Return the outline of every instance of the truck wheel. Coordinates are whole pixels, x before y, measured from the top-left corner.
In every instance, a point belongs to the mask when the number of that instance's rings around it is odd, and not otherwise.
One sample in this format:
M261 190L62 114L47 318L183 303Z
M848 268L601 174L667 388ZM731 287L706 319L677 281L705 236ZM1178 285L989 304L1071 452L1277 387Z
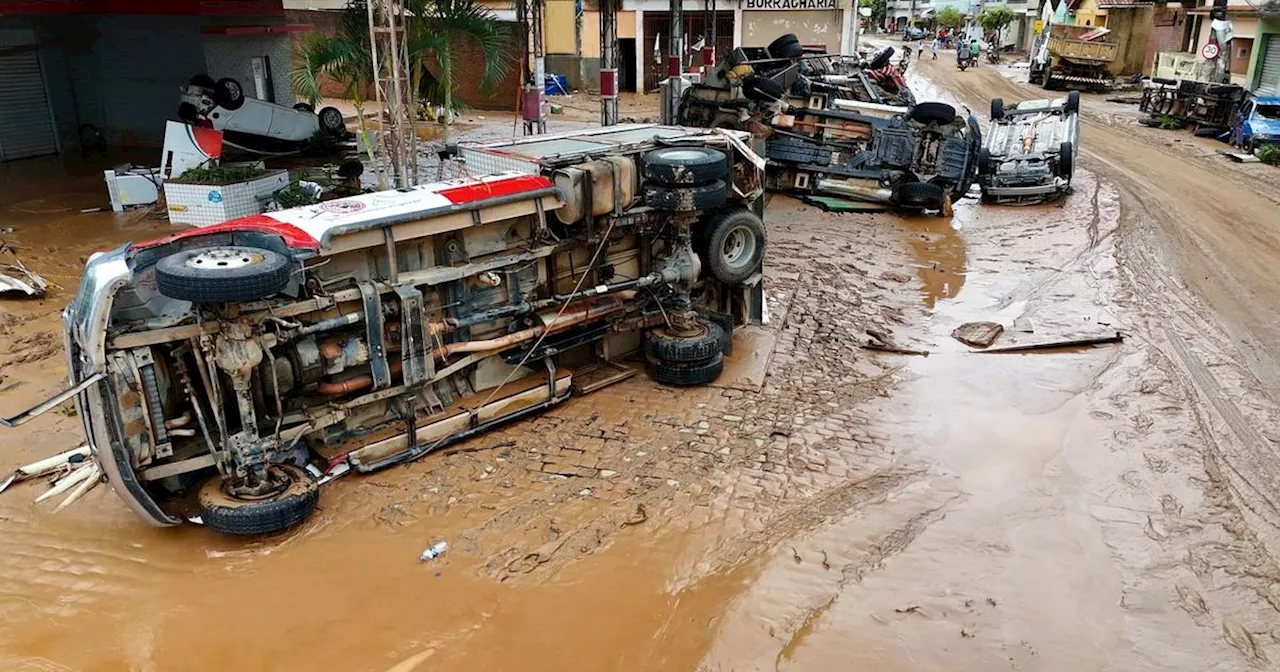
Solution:
M1002 98L996 98L991 100L990 117L993 121L996 120L1003 119L1005 115L1004 104Z
M900 206L908 208L933 209L941 209L945 198L945 193L941 187L933 184L922 182L914 182L901 185L894 192L893 201Z
M1080 92L1076 90L1068 91L1064 107L1064 111L1068 114L1079 113L1080 97Z
M708 361L717 354L722 353L724 332L720 326L703 317L698 317L698 331L695 335L686 337L670 334L664 326L647 331L645 342L645 350L647 355L661 361L671 363L695 363Z
M1070 182L1074 171L1074 147L1072 142L1067 141L1060 144L1058 159L1058 175Z
M282 531L305 521L315 510L319 497L318 485L303 469L289 464L270 466L268 473L270 478L279 484L275 493L255 498L243 498L229 493L221 476L214 476L201 487L198 498L201 517L205 526L220 533L236 535L263 535Z
M803 48L798 37L794 34L786 34L771 42L766 48L767 51L771 57L785 59L797 58L803 54Z
M666 147L647 152L644 156L644 175L648 180L666 186L680 186L704 184L728 177L729 171L727 157L723 152L705 147Z
M956 117L955 108L948 104L939 102L926 102L915 105L908 113L908 119L914 121L925 124L932 123L942 126L952 123Z
M258 300L272 296L283 290L288 283L292 272L290 260L280 253L259 248L226 246L202 248L184 251L162 258L155 266L156 281L161 294L171 298L199 303L217 303Z
M318 114L320 129L330 135L340 135L346 133L346 127L345 120L341 112L337 108L331 107L325 107L320 110Z
M718 213L707 222L707 263L711 274L723 284L738 285L759 271L763 257L766 239L765 229L760 219L748 210L735 208Z
M687 387L707 384L717 379L723 371L723 355L717 352L714 356L706 360L692 363L686 363L668 362L650 357L646 357L646 370L650 377L660 383L668 385Z
M657 185L647 186L645 193L645 204L657 210L680 212L687 212L713 209L723 204L727 197L727 186L723 180L715 180L709 184L689 187L668 187Z
M769 78L753 74L743 78L742 91L745 98L762 102L769 102L780 100L784 94L784 90L781 84Z
M216 82L214 88L214 100L219 106L229 110L235 110L240 108L244 102L244 92L239 82L231 78L223 78Z

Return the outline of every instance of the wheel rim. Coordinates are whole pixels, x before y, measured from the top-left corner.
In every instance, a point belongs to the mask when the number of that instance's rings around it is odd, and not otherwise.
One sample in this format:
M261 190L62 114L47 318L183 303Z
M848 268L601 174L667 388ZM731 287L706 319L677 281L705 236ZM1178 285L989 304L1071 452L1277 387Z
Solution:
M240 86L235 81L229 81L225 83L227 92L232 100L240 98L242 94Z
M723 261L730 267L738 268L748 265L754 257L756 246L755 234L745 226L738 226L729 231L726 237L721 252Z
M242 268L260 263L263 259L263 255L248 251L225 248L217 248L203 251L188 258L185 264L190 269L204 269L227 270Z
M322 124L328 129L333 130L339 127L342 123L342 119L340 113L336 113L333 111L326 111L322 120Z

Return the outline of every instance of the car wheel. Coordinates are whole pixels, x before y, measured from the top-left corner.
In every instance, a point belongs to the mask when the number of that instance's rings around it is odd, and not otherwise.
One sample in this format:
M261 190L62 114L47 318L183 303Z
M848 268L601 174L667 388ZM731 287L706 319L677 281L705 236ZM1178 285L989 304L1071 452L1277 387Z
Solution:
M333 107L325 107L320 110L318 114L320 128L325 132L331 135L338 135L346 133L346 123L341 111Z
M687 187L667 187L659 185L650 185L645 192L645 204L655 209L666 211L687 212L713 209L723 204L727 197L727 186L724 180L715 180L709 184Z
M996 98L991 100L990 117L993 120L1003 119L1005 115L1004 104L1002 98Z
M721 327L708 319L699 317L697 321L697 333L691 336L680 336L669 333L666 327L660 327L649 330L646 335L645 346L646 353L653 358L666 362L694 363L707 361L723 351L723 331Z
M1068 92L1063 110L1068 114L1074 114L1079 112L1080 98L1080 92L1076 90L1073 90Z
M292 107L293 110L309 113L314 113L315 111L314 107L310 103L304 102L296 102Z
M211 90L215 88L216 84L215 80L206 74L200 74L192 77L188 82L188 86L202 88Z
M784 90L781 84L764 76L756 75L749 75L743 79L742 90L744 97L754 101L769 102L780 100L784 94Z
M942 126L952 123L956 117L955 108L948 104L939 102L926 102L915 105L908 113L908 119L914 121L925 124L933 123Z
M647 152L644 156L644 174L647 180L666 186L682 186L704 184L713 181L727 178L729 174L728 160L723 152L705 147L666 147Z
M913 182L901 185L894 191L893 200L897 205L907 208L932 209L941 209L945 199L945 193L942 188L934 184L922 182Z
M748 279L758 271L762 262L766 240L766 233L762 221L749 210L735 208L718 213L706 221L707 237L707 264L711 274L722 283L736 285Z
M886 47L874 57L867 67L871 70L878 70L883 68L889 64L895 51L893 47Z
M235 110L241 107L244 102L244 92L239 82L231 78L223 78L216 82L214 87L214 100L218 106L222 107L228 110Z
M978 174L981 175L989 175L992 171L991 156L988 148L983 147L979 151L977 160Z
M786 34L771 42L766 48L767 51L771 57L786 59L797 58L803 54L803 48L798 37L794 34Z
M221 476L214 476L201 487L198 498L201 518L205 526L220 533L236 535L264 535L282 531L302 523L315 511L319 497L318 485L305 470L289 464L271 466L268 471L269 478L279 483L275 492L265 496L249 498L230 494Z
M1067 141L1060 144L1058 159L1058 175L1070 182L1074 171L1074 146L1072 142Z
M646 356L646 371L651 378L660 383L668 385L684 387L702 385L710 383L717 379L723 371L723 354L717 352L714 356L706 360L689 363L669 362Z
M181 252L162 258L155 266L156 282L161 294L171 298L199 303L220 303L263 299L277 294L288 284L292 271L290 260L283 254L259 248L226 246L201 248Z

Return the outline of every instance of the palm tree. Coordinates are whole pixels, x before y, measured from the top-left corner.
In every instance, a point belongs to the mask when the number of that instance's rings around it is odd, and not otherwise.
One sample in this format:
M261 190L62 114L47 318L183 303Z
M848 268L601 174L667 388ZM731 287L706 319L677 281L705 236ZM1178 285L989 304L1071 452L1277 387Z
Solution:
M470 42L479 48L484 59L479 84L485 89L504 77L512 65L505 51L509 38L494 14L477 0L404 0L410 72L412 90L424 92L429 99L444 106L444 138L448 140L459 76L459 49ZM350 0L342 12L338 29L333 35L312 37L299 47L300 64L290 75L296 93L313 102L319 98L319 80L324 74L346 84L345 95L356 104L362 138L371 149L362 107L361 90L373 82L367 0ZM433 60L438 66L439 77L432 76L429 67Z

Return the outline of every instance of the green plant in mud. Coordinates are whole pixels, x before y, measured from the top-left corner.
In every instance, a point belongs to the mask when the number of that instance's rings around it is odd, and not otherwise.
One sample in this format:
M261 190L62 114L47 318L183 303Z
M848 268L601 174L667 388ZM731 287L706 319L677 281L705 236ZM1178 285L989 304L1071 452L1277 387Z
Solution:
M1255 154L1259 160L1270 165L1280 165L1280 145L1267 144L1260 146L1255 150Z
M1157 127L1166 130L1177 130L1183 127L1183 123L1178 119L1168 115L1161 115L1155 119Z
M181 173L175 181L179 183L213 185L225 185L249 181L266 175L269 171L261 168L212 166L201 168L192 168Z

